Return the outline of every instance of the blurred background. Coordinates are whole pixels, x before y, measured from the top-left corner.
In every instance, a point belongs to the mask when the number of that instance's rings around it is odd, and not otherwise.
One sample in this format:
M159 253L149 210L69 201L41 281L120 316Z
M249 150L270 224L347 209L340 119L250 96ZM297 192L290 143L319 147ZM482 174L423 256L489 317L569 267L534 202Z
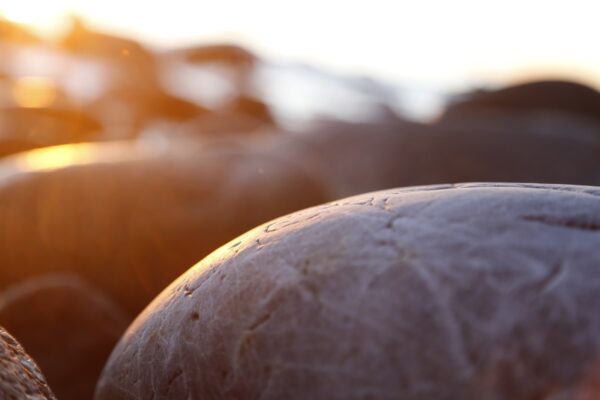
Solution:
M337 101L339 108L367 101L369 97L383 98L395 109L417 118L427 118L438 113L448 95L474 87L494 87L535 77L559 77L579 80L595 86L600 83L600 56L595 49L600 30L596 20L600 6L593 0L576 0L570 3L535 0L524 2L509 0L498 3L464 0L449 2L434 0L411 2L380 0L366 2L335 0L326 1L308 0L298 4L271 0L242 1L234 0L194 3L183 0L153 3L135 1L7 0L0 7L5 23L15 23L39 37L56 43L73 29L73 16L78 15L88 29L139 40L149 50L165 56L172 50L188 48L204 43L235 43L261 56L261 88L270 102L277 104L278 112L287 116L308 113L333 113L330 99ZM187 65L170 65L171 69L159 77L169 89L181 95L191 95L201 80ZM23 75L44 75L64 71L65 60L47 60L41 63L38 58L23 56L11 72ZM79 82L92 74L91 68L79 72ZM214 91L223 90L223 81L214 80ZM122 43L124 53L128 52L127 43Z

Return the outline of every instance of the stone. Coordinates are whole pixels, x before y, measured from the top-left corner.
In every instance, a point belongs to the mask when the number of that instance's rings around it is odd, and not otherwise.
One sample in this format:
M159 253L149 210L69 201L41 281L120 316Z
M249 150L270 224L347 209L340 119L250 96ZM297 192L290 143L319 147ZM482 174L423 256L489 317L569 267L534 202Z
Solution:
M56 400L56 399L46 382L42 373L32 359L27 354L20 344L4 329L0 327L0 397L4 400Z
M147 307L128 329L108 361L96 390L95 400L156 399L393 399L420 400L493 399L497 400L597 398L600 387L600 188L562 185L484 183L415 187L370 193L310 208L275 220L254 229L221 247L177 279Z
M211 251L252 227L281 215L323 202L331 197L319 178L283 158L241 141L160 141L154 142L133 142L72 145L38 150L5 160L0 168L0 288L30 277L52 272L69 272L76 273L112 298L133 317L170 282Z
M443 114L443 119L458 119L468 117L481 112L492 109L505 111L507 113L527 113L543 111L566 113L587 119L593 119L600 124L600 92L584 84L561 80L542 80L516 84L495 90L479 90L462 96L449 104Z
M277 136L271 139L272 152L282 154L303 164L324 179L336 199L367 192L405 186L485 181L556 183L587 185L600 185L600 125L565 115L531 115L513 116L509 119L496 115L479 115L478 120L451 123L445 120L431 125L401 122L403 121L353 124L339 121L324 122L300 131Z
M271 139L272 153L283 154L288 158L303 164L314 173L322 177L336 198L395 187L403 186L409 173L418 178L420 173L417 169L403 170L398 168L417 155L407 154L403 149L406 142L427 128L417 124L412 124L401 121L389 121L354 123L324 119L298 131L287 132Z
M128 316L114 302L101 292L74 274L50 274L36 277L15 284L0 292L0 325L9 330L28 351L45 373L48 382L60 400L92 399L97 379L111 351L128 323Z
M0 139L0 158L6 156L20 152L42 147L96 140L100 138L101 125L95 120L80 110L65 108L48 107L40 108L14 107L0 107L0 126L3 133Z

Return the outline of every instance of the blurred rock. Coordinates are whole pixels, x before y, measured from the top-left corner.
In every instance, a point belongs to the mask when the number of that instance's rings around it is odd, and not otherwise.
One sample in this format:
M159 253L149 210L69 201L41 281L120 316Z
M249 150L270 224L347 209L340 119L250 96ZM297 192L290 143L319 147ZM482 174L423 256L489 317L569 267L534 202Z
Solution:
M521 129L504 125L502 120L487 120L490 130L449 127L439 125L404 135L403 142L398 148L397 180L402 180L405 185L428 184L451 182L466 182L489 181L516 182L559 183L594 185L600 185L600 160L598 156L600 149L600 135L574 132L571 125L555 126L552 132L536 130Z
M25 352L19 343L2 328L0 328L0 398L7 400L57 400L46 383L43 375L35 363Z
M199 259L228 240L263 221L331 199L321 180L285 158L262 150L259 142L232 140L158 142L145 145L140 142L72 145L29 152L0 163L0 266L0 287L47 272L68 271L77 273L110 295L133 316L173 279Z
M78 17L73 17L71 21L71 28L60 42L60 47L76 54L95 57L113 62L122 62L122 66L128 65L141 67L138 73L145 78L154 78L155 59L154 54L139 42L132 39L106 33L94 30L86 26L84 22ZM132 74L130 79L138 79L139 75Z
M212 63L221 63L231 66L248 67L252 67L254 63L258 60L257 56L249 50L238 45L232 44L207 44L176 51L183 55L186 61L197 64Z
M89 104L89 108L93 114L102 120L109 130L114 125L127 126L127 137L134 137L148 124L162 120L186 120L205 114L209 111L201 105L195 104L167 93L163 87L159 77L157 56L140 43L131 39L96 31L89 28L79 19L75 18L71 29L61 42L61 47L80 56L95 59L97 63L105 65L108 71L107 86L101 96Z
M403 185L406 180L405 174L399 168L406 156L403 152L404 143L415 129L419 132L423 129L419 125L400 122L349 123L342 121L321 121L302 131L284 134L271 140L272 151L302 163L315 174L323 177L336 198ZM416 175L420 172L413 170Z
M323 177L338 197L401 186L477 181L531 182L600 185L600 121L570 112L545 109L515 112L497 108L466 107L464 112L455 112L451 105L448 113L431 125L413 123L391 118L369 123L350 123L342 121L324 121L273 139L274 152L283 154L305 164ZM553 103L562 104L559 98ZM583 94L589 93L582 88Z
M94 388L101 371L112 349L128 323L128 317L120 308L103 294L75 275L65 274L55 274L36 277L11 285L0 292L0 323L23 344L45 372L49 383L58 397L63 400L89 399L93 396Z
M51 108L47 107L41 108L9 107L0 108L0 157L27 150L55 145L82 142L101 138L100 137L102 127L98 122L83 112L72 109Z
M9 21L5 19L0 15L0 43L5 42L15 44L24 45L37 44L41 42L41 39L30 30L26 28L22 25Z
M130 90L125 88L117 88L107 91L90 104L90 108L95 116L102 121L109 131L115 127L123 127L126 131L116 139L133 138L137 136L146 128L156 122L179 121L192 120L212 115L211 111L201 106L165 93L159 88L148 87Z
M597 120L600 124L600 93L596 90L582 84L568 81L549 80L523 83L496 90L481 90L466 95L449 105L443 115L440 121L450 121L473 116L480 112L492 110L503 111L507 113L527 113L539 111L548 113L553 112L572 114L576 116Z
M251 92L252 80L252 76L255 70L257 64L260 60L256 55L249 50L238 45L232 44L208 44L175 51L173 54L181 56L187 62L197 65L218 65L222 68L229 69L233 74L233 80L240 93L245 94Z

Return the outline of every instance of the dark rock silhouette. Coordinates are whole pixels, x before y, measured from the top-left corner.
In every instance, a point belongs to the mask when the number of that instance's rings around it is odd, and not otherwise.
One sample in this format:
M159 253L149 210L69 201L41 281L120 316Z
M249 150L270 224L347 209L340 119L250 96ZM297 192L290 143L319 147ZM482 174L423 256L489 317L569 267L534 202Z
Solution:
M492 109L515 113L520 113L536 111L557 112L567 113L586 118L595 119L600 123L600 92L585 85L568 81L552 80L523 83L496 90L488 91L484 90L474 92L455 102L450 104L444 114L442 119L455 119L471 115L481 111Z
M253 53L247 49L234 44L205 44L207 45L198 46L180 50L176 52L183 54L186 61L197 64L212 63L219 63L242 68L251 68L258 61L258 57Z

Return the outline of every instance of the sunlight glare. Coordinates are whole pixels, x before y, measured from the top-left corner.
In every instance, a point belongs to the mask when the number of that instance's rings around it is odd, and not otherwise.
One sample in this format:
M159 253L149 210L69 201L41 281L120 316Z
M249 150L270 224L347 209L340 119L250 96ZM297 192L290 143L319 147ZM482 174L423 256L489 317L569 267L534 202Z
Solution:
M25 77L17 80L13 87L12 94L14 100L17 105L27 108L42 108L47 107L53 104L57 97L57 89L55 83L51 79L44 77Z
M86 143L68 144L36 149L12 156L7 158L12 165L19 169L26 171L41 171L58 169L76 165L87 165L97 163L115 163L131 161L137 161L154 158L165 152L164 146L153 141L116 141L100 143Z
M70 5L71 1L67 0L40 1L36 0L10 0L0 5L0 18L4 18L11 22L31 28L41 33L48 33L52 34L61 29L63 29L66 22L65 16L69 14L71 9Z
M46 170L59 168L74 164L82 163L92 158L93 149L85 145L62 145L30 151L19 158L18 163L20 167L29 170Z

